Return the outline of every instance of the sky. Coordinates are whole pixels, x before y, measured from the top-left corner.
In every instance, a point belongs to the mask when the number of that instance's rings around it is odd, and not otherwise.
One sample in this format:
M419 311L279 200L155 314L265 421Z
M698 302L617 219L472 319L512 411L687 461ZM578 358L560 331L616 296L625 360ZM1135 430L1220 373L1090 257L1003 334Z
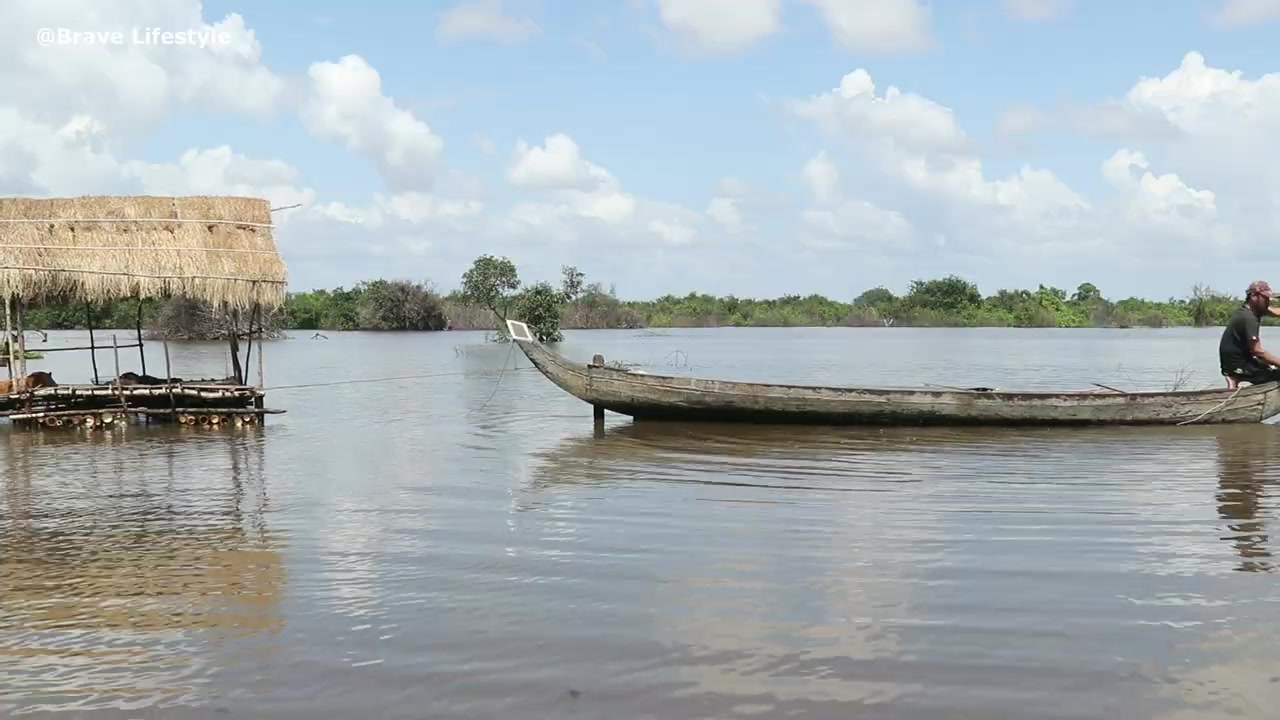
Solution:
M1251 280L1280 278L1280 69L1280 0L966 0L500 0L389 2L242 0L0 0L0 194L22 196L231 194L267 198L278 209L276 235L294 292L381 278L428 282L447 292L481 253L509 257L525 282L558 281L561 265L573 265L625 299L702 292L743 297L820 294L845 301L876 285L903 293L912 281L956 273L990 294L1001 288L1097 284L1108 297L1184 298L1196 284L1239 295Z

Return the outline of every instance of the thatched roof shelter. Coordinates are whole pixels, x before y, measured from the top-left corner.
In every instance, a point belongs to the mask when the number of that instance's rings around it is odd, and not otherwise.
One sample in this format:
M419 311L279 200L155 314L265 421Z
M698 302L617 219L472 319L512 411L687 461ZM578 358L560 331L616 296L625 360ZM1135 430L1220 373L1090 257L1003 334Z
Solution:
M27 302L66 301L104 302L135 297L180 296L245 310L257 304L268 310L284 304L287 269L274 244L269 202L258 198L211 196L164 197L150 196L87 196L55 199L0 198L0 298L7 295Z

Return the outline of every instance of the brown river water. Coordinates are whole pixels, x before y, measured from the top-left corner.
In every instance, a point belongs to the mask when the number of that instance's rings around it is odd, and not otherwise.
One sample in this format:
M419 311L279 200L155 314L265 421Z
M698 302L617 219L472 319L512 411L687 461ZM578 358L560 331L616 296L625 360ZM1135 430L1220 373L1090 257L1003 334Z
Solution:
M909 719L1102 718L1274 718L1280 699L1280 591L1273 554L1280 429L1270 425L1144 429L846 429L642 424L610 414L603 433L593 431L590 408L554 387L508 344L486 344L479 334L303 334L265 346L268 387L386 378L403 379L271 390L266 404L288 410L262 427L206 429L137 426L104 433L0 431L0 718L560 719L809 718ZM1217 330L943 330L875 328L569 332L560 352L583 361L596 352L658 372L805 383L1087 388L1094 382L1127 388L1222 386L1215 371ZM226 371L222 345L171 345L174 375L213 376ZM87 353L62 353L29 363L69 383L89 379ZM52 333L48 345L81 345L84 333ZM148 371L163 373L163 352L148 345ZM139 370L136 351L121 351L121 370ZM97 356L104 377L115 369L110 351Z

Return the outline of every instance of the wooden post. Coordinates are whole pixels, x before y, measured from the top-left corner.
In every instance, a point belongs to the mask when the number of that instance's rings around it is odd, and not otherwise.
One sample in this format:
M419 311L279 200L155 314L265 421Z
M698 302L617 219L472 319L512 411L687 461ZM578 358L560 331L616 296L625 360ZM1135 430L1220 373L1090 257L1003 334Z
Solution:
M258 379L258 385L259 389L265 389L264 370L264 356L262 344L262 339L260 334L259 339L259 348L257 365Z
M91 304L86 302L85 306L87 322L89 333L91 356L91 361L95 385L99 384L100 380L96 358L96 347L94 335L94 324Z
M27 375L24 320L26 305L24 301L18 299L17 306L17 310L16 325L18 346L17 350L19 367L19 377L24 379Z
M12 297L6 296L4 301L5 319L5 342L8 360L8 368L11 391L12 389L12 382L15 376L16 362L15 352L13 337Z
M117 396L121 404L122 408L127 409L127 403L124 396L122 383L119 382L120 374L119 352L117 336L113 333L112 338L113 352L114 358Z
M238 335L239 321L239 310L233 310L231 316L230 348L233 373L237 385L244 385L244 376L239 353L239 340Z
M603 407L599 405L593 405L593 423L597 426L601 426L604 421L604 415L605 411ZM593 366L604 366L605 360L602 354L595 354L592 359Z
M169 350L166 337L162 341L165 361L166 383L166 387L169 388L169 382L173 377L171 366ZM169 396L171 409L176 415L176 398L170 389Z
M143 299L139 295L136 316L136 337L140 356L141 368L142 375L147 375L147 370L145 352L143 345L142 318L143 312Z

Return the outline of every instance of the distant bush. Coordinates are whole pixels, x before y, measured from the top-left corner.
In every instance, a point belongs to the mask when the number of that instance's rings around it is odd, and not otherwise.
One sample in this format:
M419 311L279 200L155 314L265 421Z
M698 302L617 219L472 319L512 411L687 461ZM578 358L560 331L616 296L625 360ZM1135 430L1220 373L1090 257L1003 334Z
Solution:
M1243 299L1196 285L1188 298L1157 301L1135 298L1109 301L1094 283L1081 283L1073 293L1042 285L1034 289L1003 289L984 297L975 284L957 276L912 281L903 296L883 287L870 288L848 303L814 294L765 299L720 297L694 292L642 301L619 300L614 288L588 282L576 267L564 266L559 289L546 282L523 286L512 260L483 254L463 276L460 288L442 296L428 283L381 279L358 283L352 287L289 293L283 310L267 317L267 330L277 334L284 328L302 330L492 330L500 338L506 338L505 318L523 319L542 338L560 338L561 329L743 326L1132 327L1221 326ZM144 323L154 337L209 339L225 332L231 320L212 309L175 298L167 301L149 300L142 303ZM138 314L137 300L84 307L82 303L51 303L28 310L27 327L34 329L84 328L90 311L97 328L133 328Z

